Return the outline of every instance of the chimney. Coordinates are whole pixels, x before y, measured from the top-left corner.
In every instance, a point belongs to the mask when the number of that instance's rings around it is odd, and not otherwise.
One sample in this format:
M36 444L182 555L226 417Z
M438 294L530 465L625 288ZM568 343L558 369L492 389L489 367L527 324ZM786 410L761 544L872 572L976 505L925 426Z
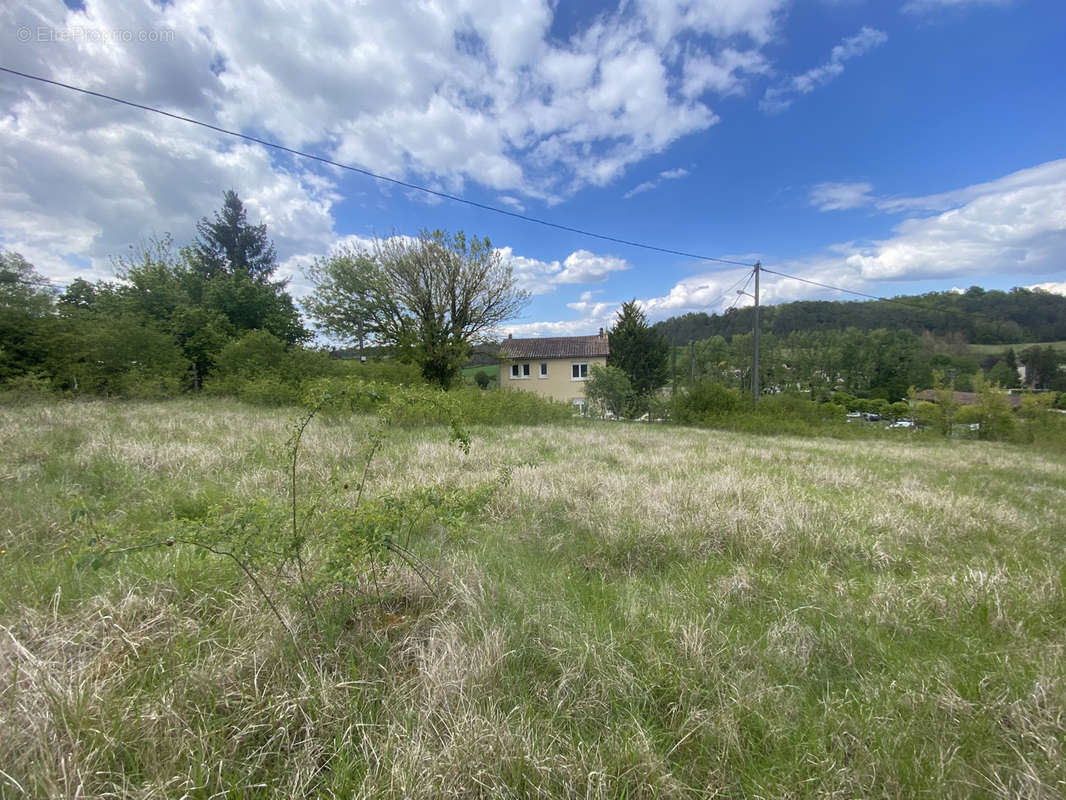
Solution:
M508 339L512 339L513 338L513 334L511 333L508 334Z
M603 339L605 334L604 335L604 330L601 326L599 329L599 338Z

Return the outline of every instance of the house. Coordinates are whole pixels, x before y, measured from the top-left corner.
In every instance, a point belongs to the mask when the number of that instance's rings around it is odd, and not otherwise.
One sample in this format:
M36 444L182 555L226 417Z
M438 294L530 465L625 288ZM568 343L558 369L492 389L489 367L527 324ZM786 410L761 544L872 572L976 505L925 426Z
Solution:
M500 344L499 384L501 388L536 392L545 397L585 407L585 385L593 366L606 366L609 349L608 338L601 327L599 335L570 337L516 338L510 336Z

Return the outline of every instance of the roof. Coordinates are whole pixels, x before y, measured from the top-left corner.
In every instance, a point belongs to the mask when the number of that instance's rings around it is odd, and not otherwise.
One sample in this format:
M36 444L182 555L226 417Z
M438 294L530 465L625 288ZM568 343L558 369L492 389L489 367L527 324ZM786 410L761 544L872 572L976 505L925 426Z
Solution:
M954 391L953 394L954 400L961 405L973 405L977 400L977 394L973 392ZM935 390L927 389L916 393L917 399L932 402L937 402L936 394ZM1006 398L1010 406L1015 409L1021 406L1021 396L1012 394L1008 394Z
M606 336L593 335L589 336L530 338L508 338L502 341L500 347L500 357L511 360L551 358L599 357L609 355L609 344Z

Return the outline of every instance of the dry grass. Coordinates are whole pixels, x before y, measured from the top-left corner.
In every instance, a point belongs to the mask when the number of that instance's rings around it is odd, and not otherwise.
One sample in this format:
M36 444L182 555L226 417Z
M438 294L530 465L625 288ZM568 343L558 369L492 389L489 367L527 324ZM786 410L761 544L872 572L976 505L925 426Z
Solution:
M337 594L305 635L310 656L302 660L233 566L179 548L145 551L93 570L78 554L95 526L142 528L169 517L194 514L217 500L285 502L284 447L290 415L229 404L183 401L166 405L89 403L0 409L0 548L0 797L857 797L1058 797L1066 794L1066 560L1066 456L977 442L843 442L624 425L484 429L466 457L438 429L399 432L374 466L370 494L399 494L419 486L473 486L494 478L502 464L514 464L511 482L488 504L477 526L444 562L444 595L432 599L408 572L391 572L381 601ZM316 422L304 440L306 484L318 485L356 468L363 441L361 420Z

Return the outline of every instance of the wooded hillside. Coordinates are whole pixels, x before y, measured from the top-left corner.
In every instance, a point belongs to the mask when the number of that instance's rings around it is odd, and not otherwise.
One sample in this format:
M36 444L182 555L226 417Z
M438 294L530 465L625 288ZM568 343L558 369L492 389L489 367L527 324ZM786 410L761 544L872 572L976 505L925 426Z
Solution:
M987 290L974 286L964 292L939 292L874 301L802 301L761 307L761 330L782 336L795 332L855 329L867 331L884 328L921 333L927 331L939 336L961 334L969 342L977 344L1008 344L1020 342L1045 342L1066 339L1066 297L1042 291L1014 288L1009 291ZM754 310L744 307L721 314L691 313L665 320L653 326L677 346L716 336L730 337L752 331Z

